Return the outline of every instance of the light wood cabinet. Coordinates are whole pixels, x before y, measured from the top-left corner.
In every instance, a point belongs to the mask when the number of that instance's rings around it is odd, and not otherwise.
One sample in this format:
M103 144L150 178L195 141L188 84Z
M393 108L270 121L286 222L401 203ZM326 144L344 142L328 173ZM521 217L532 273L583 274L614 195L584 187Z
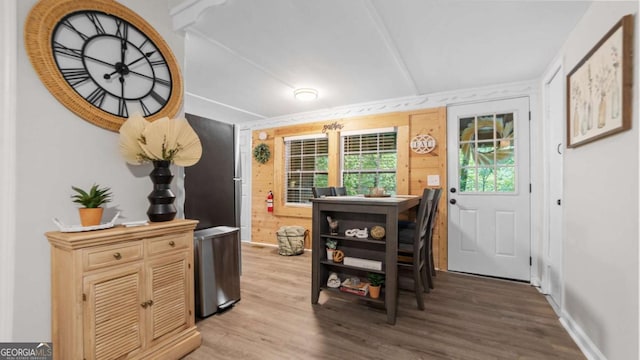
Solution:
M195 326L194 314L193 251L193 230L198 222L193 220L175 220L170 222L155 223L145 226L129 228L121 227L98 231L75 233L47 232L46 235L51 245L52 339L55 359L177 359L201 345L201 337Z

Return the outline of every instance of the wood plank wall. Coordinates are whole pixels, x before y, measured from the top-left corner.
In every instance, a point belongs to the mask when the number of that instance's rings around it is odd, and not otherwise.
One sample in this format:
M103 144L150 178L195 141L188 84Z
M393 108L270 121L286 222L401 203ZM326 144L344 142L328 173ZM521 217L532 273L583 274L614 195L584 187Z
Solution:
M416 111L391 113L323 121L270 129L255 130L252 135L252 146L262 143L267 144L271 150L271 158L263 165L252 159L252 242L258 243L277 244L276 232L281 226L298 225L311 230L311 207L302 207L284 206L283 195L283 159L284 155L283 136L289 136L320 133L326 125L337 124L341 129L327 131L330 143L330 167L339 164L339 136L339 131L358 130L395 126L398 130L398 193L420 195L427 184L427 175L440 175L440 186L444 191L441 199L434 237L434 256L437 268L447 270L447 216L446 193L447 188L446 155L446 107L441 107ZM430 154L417 154L409 149L409 141L418 134L429 134L437 140L437 147ZM266 200L269 190L273 191L275 211L271 213L267 212ZM329 185L339 186L339 175L335 172L329 174ZM258 134L264 131L267 135L267 140L259 140ZM306 240L305 247L311 248L310 240Z

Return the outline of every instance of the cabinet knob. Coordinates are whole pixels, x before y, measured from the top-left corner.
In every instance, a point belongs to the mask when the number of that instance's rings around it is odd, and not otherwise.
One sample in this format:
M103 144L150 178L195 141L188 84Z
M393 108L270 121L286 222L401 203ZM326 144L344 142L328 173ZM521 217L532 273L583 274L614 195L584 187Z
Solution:
M148 307L149 306L153 305L153 300L148 300L147 303Z
M175 243L173 240L169 242L169 245L172 247L176 246L175 245Z
M115 252L117 253L113 254L113 256L116 260L120 260L122 257L120 253L119 252Z
M147 302L144 302L140 304L142 306L140 307L147 308L148 305Z

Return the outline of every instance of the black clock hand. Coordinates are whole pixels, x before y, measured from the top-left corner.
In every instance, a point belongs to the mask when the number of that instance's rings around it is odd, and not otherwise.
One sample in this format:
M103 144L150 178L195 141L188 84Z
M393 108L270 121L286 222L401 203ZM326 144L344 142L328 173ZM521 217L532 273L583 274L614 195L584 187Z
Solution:
M141 57L135 60L130 63L125 65L124 63L119 63L115 65L116 69L112 72L107 74L105 73L103 77L108 80L109 79L116 73L118 73L122 75L127 75L130 71L128 67L142 60L151 56L155 53L155 50L146 53Z
M150 80L166 86L170 88L171 84L168 80L157 78L152 77L132 70L130 70L130 73L133 74L146 78Z
M102 60L89 56L85 54L86 55L83 55L84 58L89 59L94 61L111 67L115 67L115 64L112 64Z
M126 41L125 39L121 39L121 63L123 63L124 65L125 59L125 53L127 49Z
M155 53L155 49L154 51L151 51L144 54L145 55L137 59L126 65L127 67L132 65L146 58L148 58L154 54Z

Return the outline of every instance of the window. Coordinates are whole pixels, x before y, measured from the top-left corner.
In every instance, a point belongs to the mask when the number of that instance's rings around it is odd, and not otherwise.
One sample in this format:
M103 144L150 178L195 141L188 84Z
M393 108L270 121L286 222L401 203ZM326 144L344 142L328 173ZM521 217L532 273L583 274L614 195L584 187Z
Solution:
M324 187L328 186L328 140L325 134L319 135L300 136L284 138L285 146L285 192L286 196L285 203L294 203L309 204L309 199L313 197L312 191L312 187Z
M514 117L512 112L504 114L491 114L459 119L459 187L461 192L515 192L516 176L515 165L515 156Z
M397 134L395 128L389 128L355 132L341 132L342 164L342 185L346 187L348 195L367 194L371 187L383 187L387 193L396 194L397 146Z

